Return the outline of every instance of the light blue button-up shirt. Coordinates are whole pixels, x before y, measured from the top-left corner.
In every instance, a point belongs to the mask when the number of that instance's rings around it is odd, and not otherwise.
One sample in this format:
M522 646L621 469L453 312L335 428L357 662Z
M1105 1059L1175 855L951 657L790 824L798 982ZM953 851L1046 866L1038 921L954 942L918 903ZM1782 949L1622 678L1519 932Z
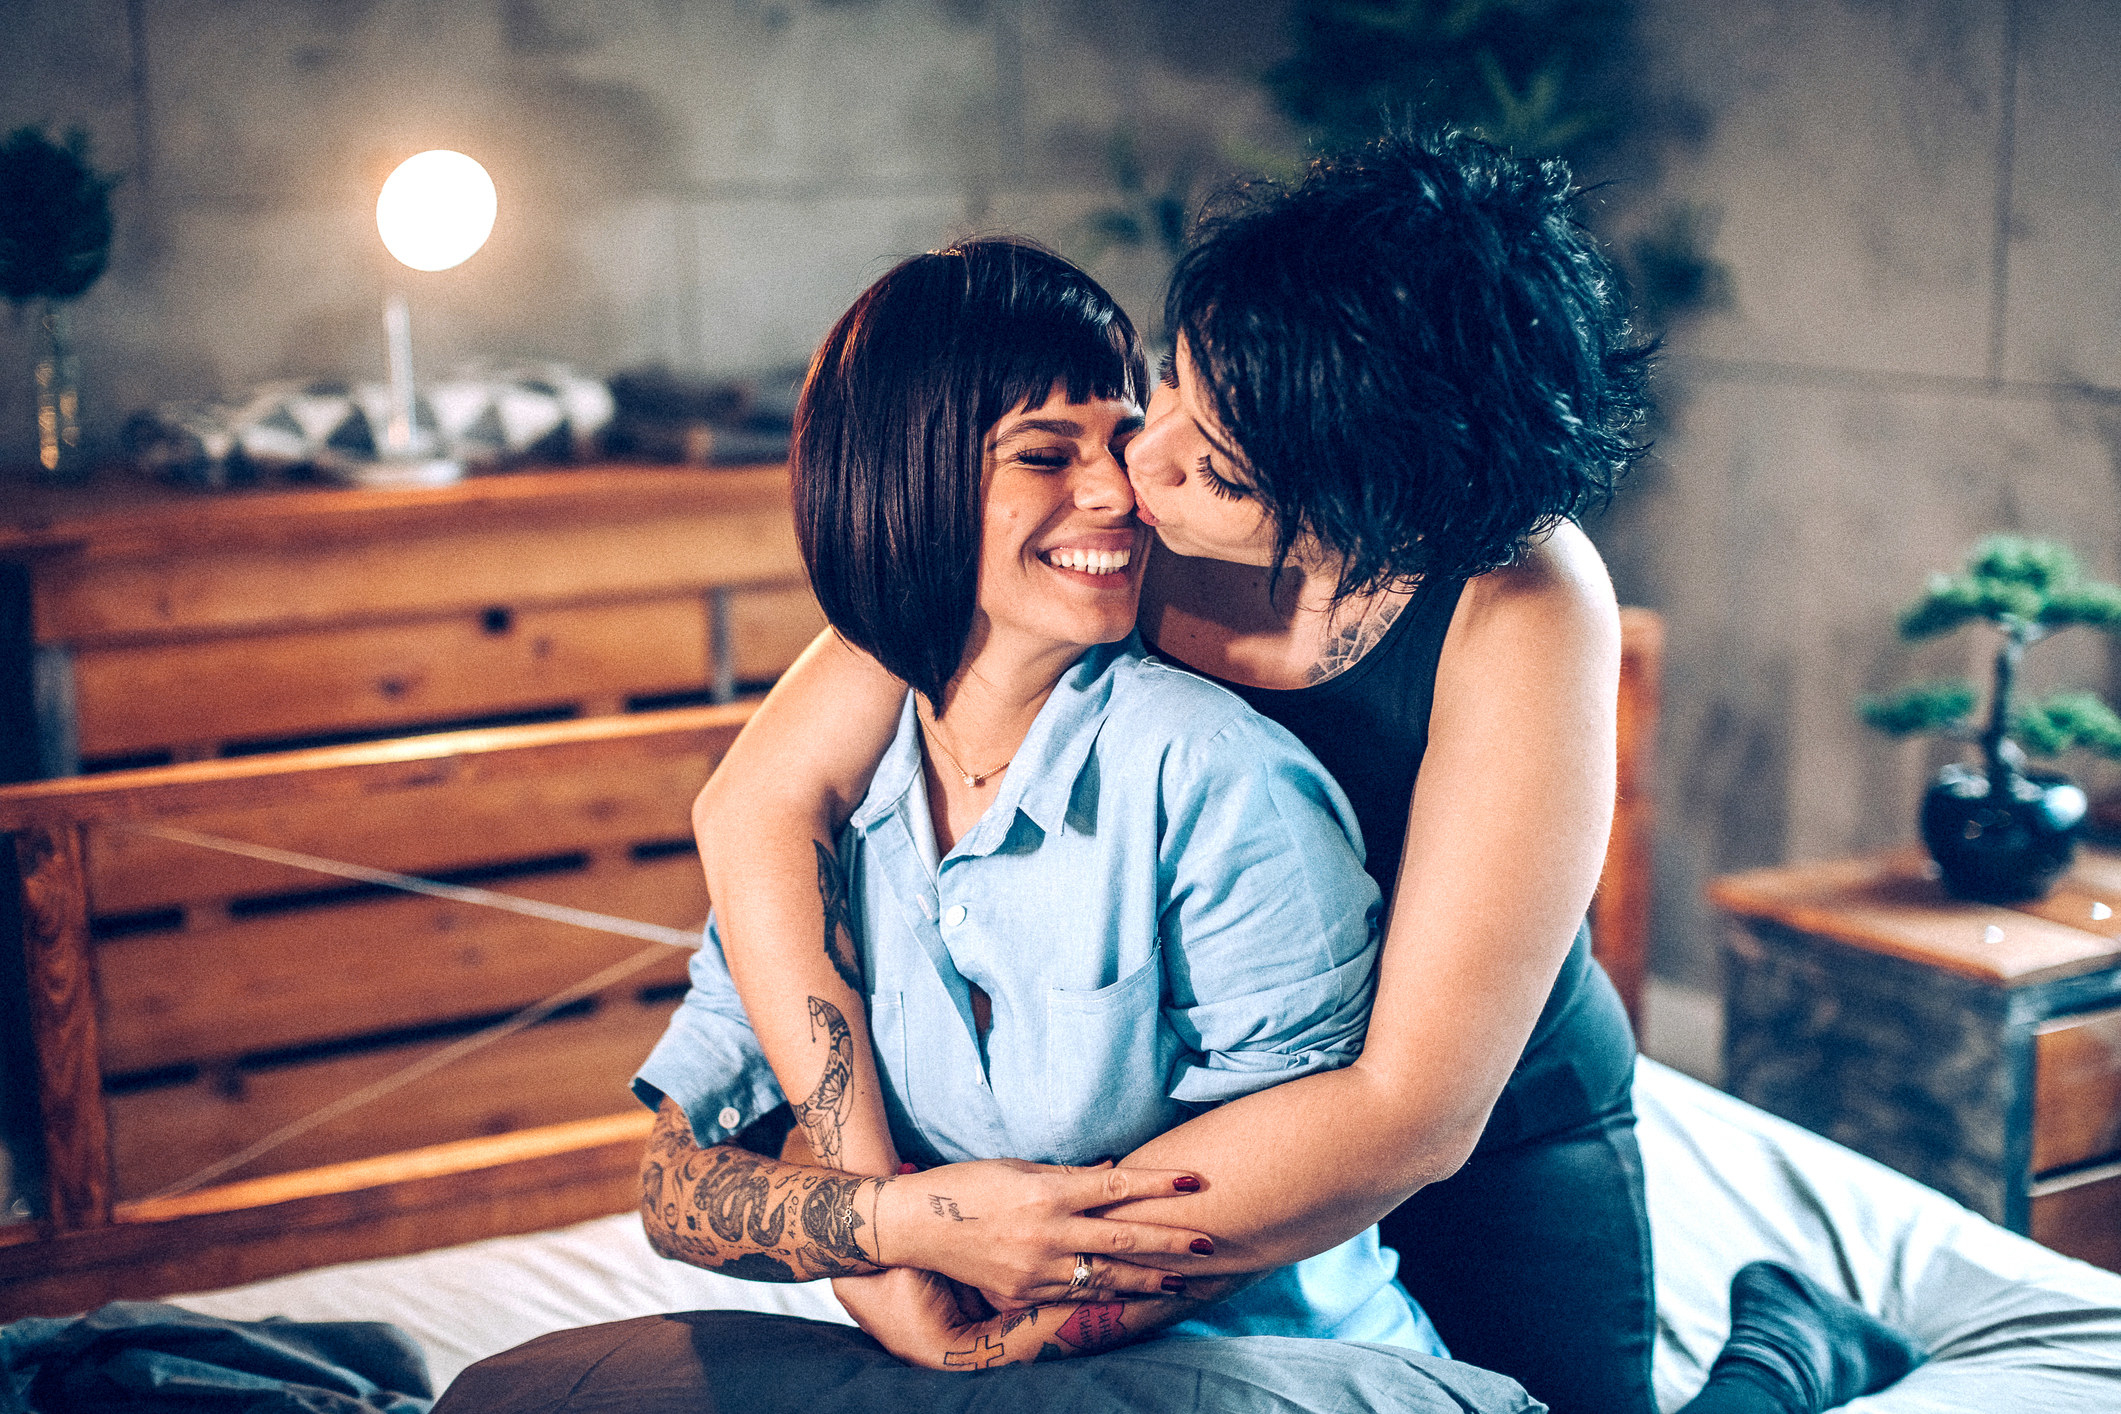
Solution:
M1346 1065L1359 1052L1373 994L1379 908L1352 807L1305 747L1224 689L1147 656L1133 639L1091 649L1056 685L980 821L938 859L910 693L895 737L840 841L859 930L871 1026L892 1134L901 1155L926 1165L1002 1155L1072 1165L1125 1154L1204 1107L1307 1073ZM1396 1262L1372 1232L1287 1269L1170 1333L1328 1335L1436 1349L1432 1334L1391 1279ZM700 1144L716 1142L781 1099L736 1000L712 925L685 1002L635 1082L647 1103L666 1092L685 1109ZM975 985L991 999L988 1034L978 1035L970 1003Z

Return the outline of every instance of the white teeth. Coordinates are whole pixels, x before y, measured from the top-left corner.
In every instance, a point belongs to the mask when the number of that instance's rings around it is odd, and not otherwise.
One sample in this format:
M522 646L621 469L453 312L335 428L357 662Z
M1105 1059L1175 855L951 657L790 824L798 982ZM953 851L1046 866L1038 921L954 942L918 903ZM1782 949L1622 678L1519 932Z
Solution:
M1056 567L1096 574L1115 573L1126 568L1132 558L1129 550L1104 551L1075 548L1050 550L1045 557L1048 563Z

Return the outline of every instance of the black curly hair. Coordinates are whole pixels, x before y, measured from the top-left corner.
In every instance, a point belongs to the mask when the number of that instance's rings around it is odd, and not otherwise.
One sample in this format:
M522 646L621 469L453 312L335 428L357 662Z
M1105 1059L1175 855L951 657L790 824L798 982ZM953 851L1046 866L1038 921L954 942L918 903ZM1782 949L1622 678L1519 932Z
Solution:
M1655 346L1632 333L1619 280L1574 212L1575 189L1564 162L1521 160L1469 135L1449 130L1421 136L1402 131L1313 163L1294 184L1249 182L1212 203L1170 283L1164 322L1184 344L1277 529L1277 567L1306 533L1341 559L1340 596L1410 580L1465 578L1514 561L1532 537L1607 502L1618 479L1642 454L1648 368Z

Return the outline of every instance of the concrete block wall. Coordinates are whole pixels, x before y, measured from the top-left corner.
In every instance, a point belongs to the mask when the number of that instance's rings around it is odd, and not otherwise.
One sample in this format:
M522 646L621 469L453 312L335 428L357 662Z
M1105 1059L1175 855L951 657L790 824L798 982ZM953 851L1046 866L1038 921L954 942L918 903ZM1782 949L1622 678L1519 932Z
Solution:
M1921 786L1947 752L1878 738L1854 720L1854 700L1919 677L1984 670L1989 647L1973 633L1916 650L1897 642L1891 624L1931 570L1951 568L1981 534L2006 529L2067 539L2105 577L2121 569L2121 8L2091 0L1760 0L1716 9L1663 0L1651 7L1652 49L1705 108L1705 139L1667 164L1662 185L1720 217L1715 248L1732 269L1733 306L1692 322L1672 338L1660 388L1664 422L1655 459L1596 531L1625 599L1663 609L1669 620L1655 966L1665 977L1702 987L1716 984L1715 926L1700 889L1717 872L1792 859L1820 858L1910 840ZM2112 686L2107 643L2082 632L2038 648L2028 660L2030 686ZM2076 759L2063 764L2096 782L2112 782L2112 768Z
M1292 146L1254 77L1281 42L1278 0L97 0L0 0L9 47L0 122L85 126L105 164L127 173L113 273L79 307L91 426L106 437L128 409L286 375L379 376L381 291L395 279L411 292L423 369L478 355L553 355L599 372L647 362L720 373L800 360L853 293L895 258L972 230L1014 230L1080 250L1082 215L1113 199L1104 148L1116 129L1135 132L1153 171L1184 155ZM1699 889L1717 871L1901 840L1935 753L1876 740L1853 721L1854 696L1979 657L1969 640L1911 654L1892 638L1893 611L1984 531L2009 528L2068 536L2101 573L2121 570L2121 9L2103 0L1643 0L1651 86L1699 110L1699 138L1667 151L1652 191L1623 194L1630 208L1687 199L1714 214L1734 304L1675 333L1664 372L1658 454L1595 530L1625 597L1670 618L1656 962L1668 979L1712 985L1715 935ZM422 276L395 269L373 232L373 195L396 160L432 145L468 150L493 170L503 206L491 245L459 270ZM0 317L0 461L28 457L27 329ZM1119 252L1094 267L1141 318L1154 316L1160 262ZM2111 675L2103 644L2062 641L2035 654L2034 673L2103 685Z
M475 356L550 355L599 373L650 362L718 374L802 361L851 297L896 259L966 233L1005 229L1082 250L1084 215L1115 199L1105 152L1114 132L1134 132L1153 168L1186 153L1288 143L1260 88L1235 76L1259 67L1279 31L1269 5L999 0L0 0L12 50L0 121L86 129L102 165L126 174L116 197L121 229L111 273L77 308L91 430L108 440L127 411L164 399L230 392L270 376L380 377L382 291L395 283L412 299L417 363L434 371ZM458 269L426 275L397 267L375 236L374 195L398 160L438 145L472 153L494 174L502 206L489 245ZM0 377L0 459L21 463L30 448L25 380ZM1153 307L1159 264L1117 252L1098 266L1135 308ZM17 368L31 347L27 328L8 326L0 355Z

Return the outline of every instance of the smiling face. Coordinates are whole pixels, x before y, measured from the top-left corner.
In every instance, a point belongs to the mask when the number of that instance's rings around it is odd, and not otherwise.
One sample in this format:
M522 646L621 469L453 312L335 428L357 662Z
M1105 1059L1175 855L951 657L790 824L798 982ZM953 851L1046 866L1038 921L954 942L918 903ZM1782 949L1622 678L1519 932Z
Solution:
M1259 499L1231 439L1219 427L1210 397L1182 339L1174 361L1167 364L1149 405L1147 424L1126 448L1126 464L1137 500L1140 519L1152 527L1168 548L1181 555L1257 565L1273 563L1274 525Z
M1123 639L1134 627L1147 545L1147 530L1138 519L1122 456L1142 425L1140 409L1117 398L1072 404L1058 391L1036 407L1021 408L997 422L986 442L981 554L972 645L980 651L1071 661L1087 646Z

